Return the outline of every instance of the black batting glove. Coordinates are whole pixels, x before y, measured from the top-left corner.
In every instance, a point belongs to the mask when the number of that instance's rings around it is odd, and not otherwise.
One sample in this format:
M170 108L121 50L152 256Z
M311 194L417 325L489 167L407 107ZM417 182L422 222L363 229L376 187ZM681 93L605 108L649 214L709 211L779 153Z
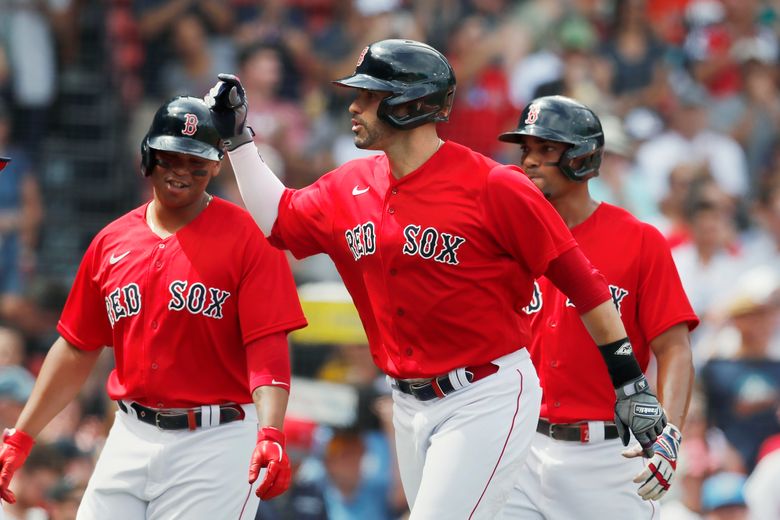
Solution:
M245 90L237 76L223 73L218 75L219 80L209 92L204 99L211 112L212 122L220 135L227 150L232 151L244 144L253 142L253 132L246 125L248 106Z

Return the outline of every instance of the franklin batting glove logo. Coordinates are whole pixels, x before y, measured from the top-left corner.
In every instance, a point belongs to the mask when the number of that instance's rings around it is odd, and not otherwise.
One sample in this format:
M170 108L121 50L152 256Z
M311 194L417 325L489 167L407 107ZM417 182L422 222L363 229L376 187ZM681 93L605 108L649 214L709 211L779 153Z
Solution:
M627 356L632 354L632 348L630 342L625 342L615 351L615 355L623 355Z
M650 418L658 417L660 415L658 406L649 405L643 404L634 404L634 415L636 416Z

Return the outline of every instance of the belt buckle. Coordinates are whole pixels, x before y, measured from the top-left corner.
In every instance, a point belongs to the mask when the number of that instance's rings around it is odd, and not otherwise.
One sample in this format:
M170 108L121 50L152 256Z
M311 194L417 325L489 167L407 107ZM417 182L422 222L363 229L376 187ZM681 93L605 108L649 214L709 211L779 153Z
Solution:
M549 428L548 433L549 437L555 440L559 440L555 437L556 424L550 422L549 424Z
M160 425L160 417L162 414L162 413L158 411L156 412L155 413L154 419L155 421L155 425L158 429L162 431L163 429Z

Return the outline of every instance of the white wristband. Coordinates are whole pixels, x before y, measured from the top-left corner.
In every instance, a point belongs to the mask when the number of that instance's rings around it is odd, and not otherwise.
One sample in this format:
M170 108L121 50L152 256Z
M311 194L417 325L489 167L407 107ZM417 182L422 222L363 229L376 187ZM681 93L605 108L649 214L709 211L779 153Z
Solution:
M254 144L247 144L227 153L235 174L241 196L248 211L265 235L269 236L278 215L278 208L285 186L264 162Z

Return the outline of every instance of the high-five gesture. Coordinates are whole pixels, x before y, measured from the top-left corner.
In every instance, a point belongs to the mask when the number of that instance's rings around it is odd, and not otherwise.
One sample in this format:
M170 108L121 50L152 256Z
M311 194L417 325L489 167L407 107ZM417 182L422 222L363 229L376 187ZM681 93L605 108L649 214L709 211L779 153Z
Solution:
M248 107L245 91L238 77L231 74L218 74L218 81L205 97L204 100L209 108L211 113L213 123L223 140L226 150L231 151L244 144L252 142L253 135L252 130L245 126Z

